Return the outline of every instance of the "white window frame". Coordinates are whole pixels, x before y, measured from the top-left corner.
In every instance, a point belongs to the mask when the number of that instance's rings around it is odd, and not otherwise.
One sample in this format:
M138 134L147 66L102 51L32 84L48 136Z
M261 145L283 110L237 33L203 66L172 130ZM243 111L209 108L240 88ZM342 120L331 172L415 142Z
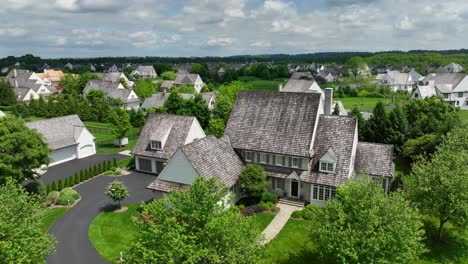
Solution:
M284 183L284 179L280 178L274 178L273 176L272 181L273 179L273 184L274 188L272 189L279 190L283 190Z
M291 157L291 167L294 168L300 168L300 158L295 157ZM297 164L297 165L294 164L296 160Z
M332 186L319 185L315 185L315 183L312 187L312 193L311 195L312 199L311 200L323 201L323 202L334 199L336 196L336 188Z
M335 167L335 163L323 161L320 161L319 167L319 171L321 172L330 173L334 173L336 168ZM331 170L329 170L330 165L331 165L333 169ZM326 169L323 169L322 166L325 165L326 167Z
M262 164L267 164L268 162L268 157L266 153L259 153L260 157L259 155L259 162ZM263 162L263 158L264 156L264 160Z
M245 160L249 162L252 162L254 159L254 155L253 155L254 153L250 151L245 151ZM251 156L249 159L249 155L251 155Z
M275 165L278 166L283 166L283 160L284 156L282 155L276 155Z
M150 148L153 150L162 150L162 142L160 141L151 141L150 144Z

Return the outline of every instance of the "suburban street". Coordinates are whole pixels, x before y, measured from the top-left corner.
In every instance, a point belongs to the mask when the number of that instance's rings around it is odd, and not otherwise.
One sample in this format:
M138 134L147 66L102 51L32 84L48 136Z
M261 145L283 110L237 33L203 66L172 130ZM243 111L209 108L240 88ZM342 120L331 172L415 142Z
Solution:
M80 202L72 208L54 223L49 232L55 235L58 242L55 254L50 255L47 259L47 263L55 264L78 264L87 263L91 264L102 263L106 263L95 250L88 237L88 230L91 223L96 216L108 206L112 205L112 201L109 200L104 193L107 184L113 181L116 177L104 176L99 176L92 180L82 184L74 189L80 193L82 198ZM155 177L150 175L133 172L132 174L125 176L119 177L129 189L130 196L121 203L125 204L132 203L137 203L150 200L153 194L145 188Z

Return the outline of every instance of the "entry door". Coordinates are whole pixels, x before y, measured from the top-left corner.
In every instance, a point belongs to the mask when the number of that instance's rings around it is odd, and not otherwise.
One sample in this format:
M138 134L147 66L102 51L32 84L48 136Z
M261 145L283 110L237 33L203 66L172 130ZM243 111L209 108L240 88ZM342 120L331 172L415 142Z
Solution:
M298 181L293 180L292 182L291 180L291 196L298 197L298 188L299 186Z

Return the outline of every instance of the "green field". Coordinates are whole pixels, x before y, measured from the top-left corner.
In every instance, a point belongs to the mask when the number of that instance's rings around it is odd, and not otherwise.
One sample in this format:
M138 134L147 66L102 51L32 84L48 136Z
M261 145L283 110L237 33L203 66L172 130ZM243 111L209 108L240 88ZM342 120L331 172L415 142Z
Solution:
M53 223L63 215L70 208L64 207L61 207L57 208L47 208L43 211L40 213L41 223L42 221L41 227L44 232L45 232L51 227Z
M391 103L391 99L383 98L366 98L352 97L348 97L346 98L335 98L334 100L342 102L345 108L345 109L350 110L354 108L354 107L358 107L361 111L372 110L379 101L383 102L385 106L387 103Z
M459 113L460 118L465 125L468 125L468 110L460 110Z
M136 236L137 228L131 217L137 214L138 204L128 204L128 210L124 212L118 213L113 212L113 209L100 213L92 222L89 229L89 237L91 242L101 256L108 261L115 263L118 259L122 250L125 258L125 252L129 249L132 239Z
M275 215L269 213L265 213L261 212L263 213L258 213L253 216L251 216L255 218L255 225L259 228L257 229L261 232L268 226L275 216Z
M240 77L239 80L243 81L252 85L253 86L253 90L262 91L278 91L278 87L280 83L285 84L285 80L281 79L273 80L263 80L256 77L246 76L242 77Z
M132 150L137 140L140 129L138 128L131 128L127 135L129 139L129 145L121 148L113 145L114 137L111 132L111 127L110 123L104 123L92 121L83 121L88 130L96 137L97 153L100 154L111 154L120 152L126 150Z

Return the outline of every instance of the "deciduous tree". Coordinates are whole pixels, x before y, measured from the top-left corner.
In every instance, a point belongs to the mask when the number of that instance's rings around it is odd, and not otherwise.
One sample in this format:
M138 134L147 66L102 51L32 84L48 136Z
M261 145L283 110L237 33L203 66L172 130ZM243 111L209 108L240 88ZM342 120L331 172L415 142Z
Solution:
M118 202L120 208L121 204L121 201L128 197L129 195L127 187L122 182L118 180L114 180L113 182L108 185L105 193L109 198L115 202Z
M267 189L267 177L264 170L262 166L255 164L250 163L242 170L240 178L241 188L243 192L250 197L260 197Z
M128 131L130 130L131 126L129 113L125 110L120 108L115 108L111 113L108 120L111 124L111 130L114 137L119 140L119 146L121 146L121 139L125 137Z

